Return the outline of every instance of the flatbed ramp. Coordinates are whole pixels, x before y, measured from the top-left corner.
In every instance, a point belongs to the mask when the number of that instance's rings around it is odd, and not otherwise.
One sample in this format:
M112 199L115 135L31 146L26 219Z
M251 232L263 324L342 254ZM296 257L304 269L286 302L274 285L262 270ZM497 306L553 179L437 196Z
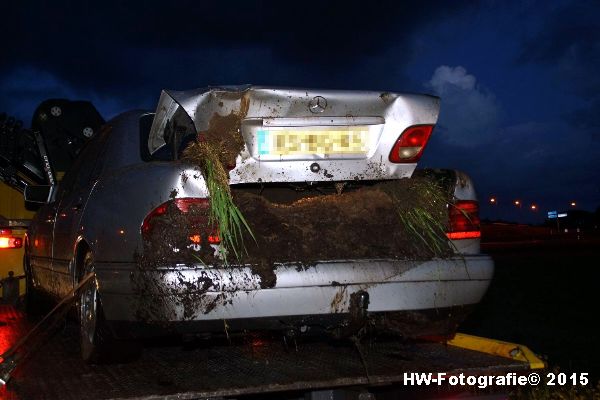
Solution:
M393 340L365 340L360 351L351 343L298 342L285 345L283 341L265 340L257 336L235 343L227 342L205 346L199 341L193 346L178 344L147 345L140 360L131 363L111 365L89 365L79 360L77 328L74 324L67 324L36 351L20 363L8 384L0 390L0 398L17 399L191 399L217 398L252 394L311 390L357 386L402 385L404 372L439 372L485 374L526 371L532 368L531 361L519 356L524 354L519 348L509 349L516 358L509 358L439 343L418 343ZM28 327L23 314L3 306L0 315L0 345L6 346Z

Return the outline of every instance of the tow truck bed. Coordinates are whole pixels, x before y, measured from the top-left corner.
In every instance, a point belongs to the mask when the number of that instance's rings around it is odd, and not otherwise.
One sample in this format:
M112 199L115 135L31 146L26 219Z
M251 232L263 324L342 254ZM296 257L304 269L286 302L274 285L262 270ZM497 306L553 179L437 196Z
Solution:
M420 343L378 339L361 345L364 363L356 346L350 343L299 342L285 347L282 341L264 341L258 337L238 343L227 343L186 349L179 343L173 346L147 346L141 359L133 363L113 365L90 365L82 362L79 355L76 324L68 324L19 365L10 382L0 390L0 397L11 399L182 399L217 398L250 394L295 391L310 391L335 388L402 384L404 372L439 372L481 374L496 374L506 372L522 372L544 365L524 347L461 335L456 340L462 347L437 343ZM8 306L0 306L0 327L4 340L0 346L5 348L22 335L30 326L23 314ZM487 350L497 355L468 349L463 346Z

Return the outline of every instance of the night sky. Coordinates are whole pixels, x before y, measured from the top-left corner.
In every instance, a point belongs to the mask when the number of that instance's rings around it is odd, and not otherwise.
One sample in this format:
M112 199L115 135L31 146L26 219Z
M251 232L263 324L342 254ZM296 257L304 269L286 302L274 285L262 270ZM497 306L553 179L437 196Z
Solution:
M15 1L2 6L0 65L0 110L21 118L28 125L35 107L47 97L91 100L107 119L131 108L154 109L162 88L182 90L210 85L245 84L345 89L360 89L431 93L442 97L441 117L420 166L457 168L474 177L483 206L483 217L540 222L548 210L567 209L571 200L576 200L578 208L594 211L600 203L600 1L447 2L400 2L302 0L293 2L245 1L114 2ZM497 196L499 205L492 207L486 203L491 195ZM523 209L517 209L510 203L517 198L523 202ZM536 214L527 209L533 201L541 208Z

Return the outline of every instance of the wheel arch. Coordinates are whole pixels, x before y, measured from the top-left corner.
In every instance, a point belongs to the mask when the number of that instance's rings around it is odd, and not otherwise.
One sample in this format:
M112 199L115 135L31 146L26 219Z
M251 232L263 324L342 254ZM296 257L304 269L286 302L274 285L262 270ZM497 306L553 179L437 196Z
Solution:
M73 262L73 286L75 287L79 282L82 277L84 272L83 270L85 257L87 253L93 251L87 240L81 236L79 236L76 241L75 246Z

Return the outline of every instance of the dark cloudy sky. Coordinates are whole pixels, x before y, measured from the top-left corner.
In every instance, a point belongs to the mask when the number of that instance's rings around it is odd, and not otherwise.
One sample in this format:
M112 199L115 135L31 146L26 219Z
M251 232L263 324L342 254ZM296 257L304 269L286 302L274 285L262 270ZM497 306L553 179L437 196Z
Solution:
M421 165L463 169L476 180L481 200L498 195L499 206L484 208L484 216L538 221L546 210L568 208L568 202L575 199L581 208L594 210L600 203L600 1L576 1L392 2L368 1L198 1L143 2L31 1L3 4L0 58L0 109L28 121L38 102L51 97L91 100L106 118L132 108L154 108L161 88L186 89L209 85L249 83L267 85L422 92L437 94L443 99L441 117ZM539 204L541 211L537 215L508 205L515 199Z

